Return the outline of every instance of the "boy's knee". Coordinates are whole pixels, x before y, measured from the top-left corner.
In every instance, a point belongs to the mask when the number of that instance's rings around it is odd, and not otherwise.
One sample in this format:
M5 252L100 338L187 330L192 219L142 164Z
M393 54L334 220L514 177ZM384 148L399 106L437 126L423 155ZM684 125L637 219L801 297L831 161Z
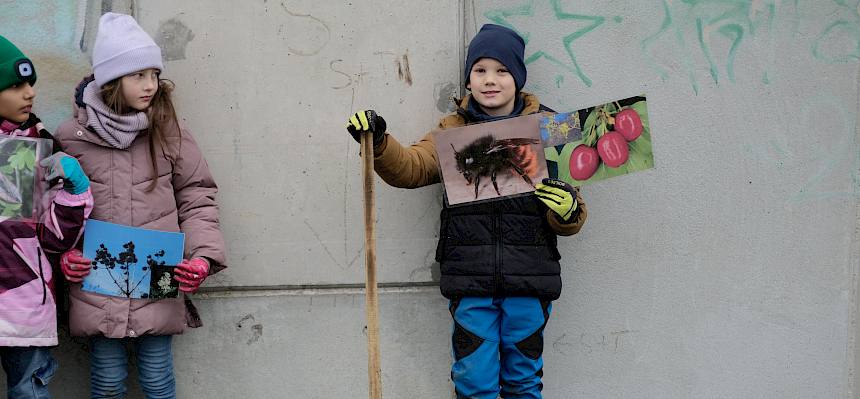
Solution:
M467 330L455 320L454 332L452 336L453 347L455 360L460 360L474 353L483 343L484 339Z
M541 358L544 346L543 333L543 329L541 328L536 332L515 344L516 348L526 357L532 360L536 360Z

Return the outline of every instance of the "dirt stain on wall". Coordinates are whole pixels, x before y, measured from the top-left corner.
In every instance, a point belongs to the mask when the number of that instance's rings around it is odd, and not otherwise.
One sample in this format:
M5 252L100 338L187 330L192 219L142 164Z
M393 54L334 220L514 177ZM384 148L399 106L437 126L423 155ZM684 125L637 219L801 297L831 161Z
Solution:
M165 61L181 60L186 58L186 48L189 42L195 38L194 33L181 21L175 17L160 23L155 39L156 42L161 49L163 57Z
M398 79L403 81L407 83L407 85L411 86L413 82L412 74L411 73L409 64L408 51L403 56L395 59L395 63Z

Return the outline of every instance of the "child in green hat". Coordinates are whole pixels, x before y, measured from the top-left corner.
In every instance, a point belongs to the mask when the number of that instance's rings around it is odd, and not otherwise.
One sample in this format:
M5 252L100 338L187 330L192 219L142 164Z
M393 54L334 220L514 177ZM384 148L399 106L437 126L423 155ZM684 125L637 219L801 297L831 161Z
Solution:
M48 180L61 179L63 189L56 188L49 191L52 201L38 223L17 219L8 219L0 221L0 363L6 374L8 397L25 399L36 398L51 398L47 386L58 365L49 352L49 348L58 345L53 275L47 254L59 254L73 247L78 240L84 223L93 205L88 179L75 158L61 152L57 152L40 162L40 166L45 168L43 175ZM35 93L36 72L32 62L13 44L0 35L0 137L24 137L52 139L32 110ZM7 164L8 159L0 159L0 166ZM6 187L17 191L19 187Z

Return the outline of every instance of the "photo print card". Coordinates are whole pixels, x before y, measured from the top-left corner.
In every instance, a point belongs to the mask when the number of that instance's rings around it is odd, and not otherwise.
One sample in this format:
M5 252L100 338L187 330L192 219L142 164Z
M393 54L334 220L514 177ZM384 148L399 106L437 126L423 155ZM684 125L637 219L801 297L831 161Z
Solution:
M478 202L496 200L534 192L534 186L548 176L539 126L542 116L538 114L524 116L436 131L433 134L447 201L450 206Z
M540 122L545 144L544 152L550 176L567 182L576 187L631 173L652 168L654 164L651 142L651 132L647 109L647 101L645 96L637 96L607 103L573 112L545 118Z
M39 161L51 155L53 146L52 141L47 139L24 137L5 137L0 137L0 221L9 220L17 220L37 222L41 215L43 199L49 189L49 184L44 179L44 168L39 166Z
M158 299L178 297L178 283L173 279L175 267L183 258L184 244L184 233L167 232L131 227L95 220L88 220L85 226L83 255L93 261L91 272L83 281L82 290L116 297Z

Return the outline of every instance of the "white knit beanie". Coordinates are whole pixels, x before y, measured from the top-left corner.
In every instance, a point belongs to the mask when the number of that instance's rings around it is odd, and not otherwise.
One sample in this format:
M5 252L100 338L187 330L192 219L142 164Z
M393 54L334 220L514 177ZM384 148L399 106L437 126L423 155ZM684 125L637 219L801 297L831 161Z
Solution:
M163 70L161 50L152 39L137 23L130 15L108 12L101 16L98 30L93 51L93 69L96 83L100 87L113 80L131 73L150 68Z

